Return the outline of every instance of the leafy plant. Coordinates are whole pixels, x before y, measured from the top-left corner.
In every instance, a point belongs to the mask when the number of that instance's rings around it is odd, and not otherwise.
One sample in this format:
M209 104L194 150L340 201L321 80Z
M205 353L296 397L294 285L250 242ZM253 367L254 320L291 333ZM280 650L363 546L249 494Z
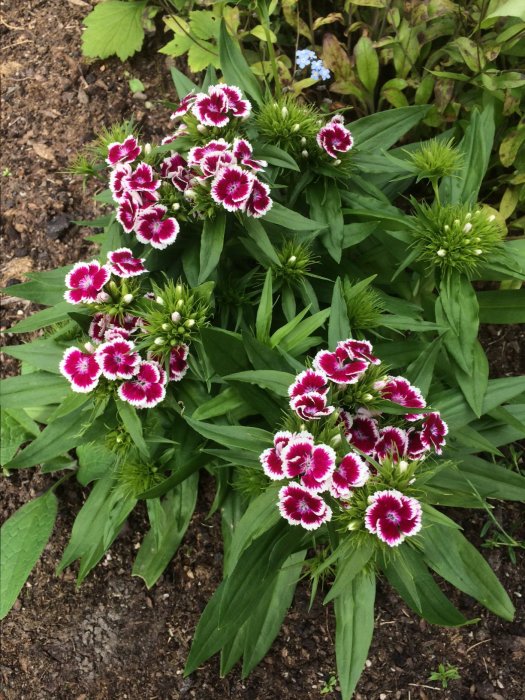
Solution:
M460 675L457 667L447 664L440 663L437 671L432 672L428 679L428 680L433 681L440 681L442 688L447 689L449 681L454 680L460 679Z

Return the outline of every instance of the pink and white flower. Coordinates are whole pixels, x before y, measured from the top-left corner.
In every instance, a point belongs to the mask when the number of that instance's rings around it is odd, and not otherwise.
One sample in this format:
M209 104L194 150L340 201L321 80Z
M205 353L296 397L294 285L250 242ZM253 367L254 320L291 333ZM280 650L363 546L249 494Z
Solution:
M243 210L251 193L253 185L255 179L253 175L243 170L239 166L231 165L220 169L212 181L211 190L211 196L216 203L221 205L228 211L234 211Z
M253 218L259 218L265 215L273 206L273 202L270 196L270 187L264 183L261 182L254 176L251 192L246 203L246 213Z
M370 476L370 472L367 464L356 454L348 453L341 461L333 473L329 488L331 493L334 497L346 499L350 497L352 493L352 489L364 486Z
M134 136L130 135L122 143L116 142L110 143L108 146L108 156L106 160L109 166L114 166L118 164L129 163L133 162L140 154L142 150Z
M375 448L377 459L381 462L389 456L394 463L400 460L398 459L405 454L408 443L407 432L399 427L388 426L380 430L379 439L376 444Z
M62 361L60 362L59 369L62 375L70 381L72 391L79 393L87 393L93 390L98 384L102 371L94 355L89 353L85 353L75 347L69 347L64 353Z
M143 361L139 365L135 376L131 379L122 383L118 389L118 394L120 399L129 403L137 408L150 408L161 402L165 396L165 373L161 372L160 366L155 361Z
M128 248L122 248L108 252L107 257L109 266L112 273L122 278L127 278L136 276L142 274L147 271L144 266L145 258L134 258L132 251Z
M145 162L141 162L137 166L134 171L123 177L121 182L123 189L135 192L154 192L161 186L161 181L155 178L153 170L151 166Z
M283 471L282 456L282 451L295 436L290 431L279 431L274 436L274 446L263 451L259 458L265 474L272 480L279 480L287 478Z
M180 381L185 375L189 366L187 360L189 352L189 346L183 343L182 344L171 349L169 363L169 381Z
M180 154L176 153L167 158L161 163L160 170L162 177L170 180L172 183L179 191L184 192L188 187L193 175L187 166L186 161Z
M307 489L296 483L291 483L282 487L279 493L279 499L278 506L281 514L291 525L299 525L308 530L314 530L320 527L324 523L329 521L332 516L332 512L330 508L320 496L312 493Z
M352 339L347 339L347 340L339 342L338 345L344 347L347 351L351 359L360 359L368 361L371 364L377 365L381 364L381 360L377 357L373 355L373 345L368 341L363 341Z
M357 382L370 364L364 360L355 360L351 358L346 348L339 345L333 353L326 350L319 351L315 357L313 364L316 369L325 373L328 378L332 381L339 384L353 384Z
M281 455L284 474L289 478L301 477L301 485L313 492L326 490L328 482L334 472L336 464L336 454L332 448L324 444L316 445L312 436L308 434L291 440L283 449Z
M341 411L341 417L345 424L345 433L348 443L366 454L373 454L375 450L376 444L379 439L379 432L377 423L372 417L351 416L345 411Z
M233 144L233 154L237 160L243 165L250 168L255 171L260 171L268 165L267 161L254 159L252 158L253 150L252 146L246 139L236 138Z
M171 119L173 119L184 116L191 108L197 97L194 93L189 93L181 100L177 109L171 114Z
M162 250L175 241L180 228L178 221L174 217L167 218L163 218L167 211L165 206L157 204L147 208L140 213L135 228L136 237L138 241L145 244L149 243L153 247L157 249Z
M417 430L414 428L407 429L407 443L406 454L409 458L414 460L422 458L425 453L429 451L430 446L425 439L425 443L422 438L422 432Z
M243 119L248 117L251 112L251 103L247 100L242 99L242 93L238 87L221 84L216 86L216 88L220 89L226 97L228 101L228 106L234 116Z
M135 374L140 361L140 356L134 349L134 343L121 337L118 337L102 344L96 348L95 357L101 369L103 375L109 380L124 379L131 379Z
M124 193L120 200L117 210L116 219L122 226L126 233L130 233L133 231L138 214L140 210L140 205L130 193Z
M414 408L424 408L427 404L419 389L415 387L404 377L398 376L396 377L388 377L385 384L383 384L379 390L382 397L402 406ZM411 421L421 419L421 414L409 414L404 417Z
M313 369L307 369L296 376L294 383L289 387L288 392L291 399L305 394L315 393L324 394L328 393L327 379L323 372L320 372Z
M427 414L422 424L421 439L423 443L432 448L433 448L438 455L442 454L442 449L446 442L445 437L448 433L448 426L443 420L438 412L434 412Z
M197 95L192 107L192 112L202 125L213 127L224 127L230 120L228 114L230 107L228 98L222 89L218 85L212 86L208 89L208 94L200 93Z
M205 180L216 175L219 169L227 165L233 164L235 163L235 159L233 155L230 151L210 151L204 155L199 164L202 174L199 180Z
M69 290L65 291L64 298L70 303L75 304L96 302L99 294L104 286L109 281L111 274L107 266L101 265L96 259L88 263L81 262L76 264L66 276L65 283Z
M365 512L365 527L371 534L375 534L382 541L391 547L399 546L406 537L415 535L420 531L422 523L422 511L420 503L414 498L408 497L395 490L384 490L375 492L370 498L371 502Z
M132 167L128 164L119 164L111 172L109 180L109 187L115 201L119 202L122 201L125 196L127 191L126 178L129 178L132 173Z
M225 152L229 151L231 147L231 144L221 138L212 140L203 146L192 147L188 153L188 164L193 167L195 166L199 166L203 158L210 153Z
M317 143L327 154L333 158L338 158L338 154L348 152L353 146L353 140L351 132L341 123L341 118L334 117L328 124L321 128L316 137Z
M297 395L291 399L290 406L302 420L318 420L333 413L336 408L327 405L327 395L316 392L309 392L311 393Z

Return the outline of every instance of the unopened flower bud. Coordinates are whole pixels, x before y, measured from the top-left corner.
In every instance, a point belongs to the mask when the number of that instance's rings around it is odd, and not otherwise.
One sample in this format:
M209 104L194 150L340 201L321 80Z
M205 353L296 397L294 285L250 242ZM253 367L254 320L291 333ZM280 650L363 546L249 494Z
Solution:
M181 210L180 209L180 204L178 203L174 203L172 206L172 210L175 211Z
M121 435L118 435L116 438L116 440L117 444L118 444L122 443L123 439Z
M84 344L84 348L85 348L87 352L92 353L96 350L95 349L92 343L88 341Z
M353 520L348 524L347 529L350 531L358 530L361 526L361 522L357 520ZM370 498L369 501L370 503Z
M206 126L202 124L198 124L197 127L197 131L198 129L199 133L204 134L207 132L207 128Z
M161 324L163 325L161 326L164 331L168 331L170 328L170 327L168 323L163 323L165 324Z
M374 396L369 393L367 393L363 398L364 401L367 402L371 402L374 398Z
M300 142L302 146L305 146L307 142L307 139L305 137L301 137L301 138Z
M303 150L301 154L304 158L306 158L310 155L309 154L307 150Z
M292 132L296 132L299 131L300 127L300 124L296 123L297 124L294 124L292 128Z
M185 198L190 200L195 199L196 195L195 191L193 189L189 188L185 190L184 195Z
M407 470L408 466L408 462L404 460L401 460L398 464L399 471L403 473L404 472Z
M469 238L467 238L464 240L464 244L468 245L471 242Z
M478 243L482 240L481 239L480 237L476 237L472 240L474 240L474 242Z
M125 304L130 304L133 300L134 296L130 293L127 294L125 294L122 299Z
M161 337L156 337L154 341L155 345L157 345L159 346L164 344L164 339Z
M478 216L481 212L481 210L476 210L474 214L476 216Z
M184 323L185 327L189 329L193 327L195 325L196 321L193 319L189 319Z
M450 229L449 225L445 224L444 227L444 231L449 233Z
M105 292L99 292L99 294L97 296L97 301L102 302L108 302L110 299L110 295Z
M176 324L180 322L181 318L182 318L179 312L175 311L176 312L173 312L171 316L171 320Z
M453 222L456 227L459 227L460 225L460 221L459 219L455 219L454 222Z
M184 302L183 299L179 299L176 304L176 308L179 309L180 309L184 306Z
M335 434L331 439L331 444L335 447L339 445L342 441L342 438L340 434Z
M470 220L472 216L471 212L468 212L465 216L466 221L469 221Z
M281 110L282 117L284 118L288 116L288 110L286 106L283 106Z
M480 249L475 249L474 252L474 254L478 256L482 254L483 251Z
M488 219L489 222L493 222L496 218L497 217L493 214L489 216Z
M150 143L146 143L144 147L144 153L147 155L151 153L151 150L152 148Z
M157 296L155 300L160 305L164 305L164 301L161 296Z
M437 255L442 258L446 256L446 250L442 248L437 251Z
M467 233L471 231L472 229L472 224L470 223L466 223L463 228L463 232Z
M294 255L292 255L288 260L288 264L293 264L297 261L297 257Z
M339 166L341 163L342 162L341 159L336 159L333 161L333 165L335 166Z

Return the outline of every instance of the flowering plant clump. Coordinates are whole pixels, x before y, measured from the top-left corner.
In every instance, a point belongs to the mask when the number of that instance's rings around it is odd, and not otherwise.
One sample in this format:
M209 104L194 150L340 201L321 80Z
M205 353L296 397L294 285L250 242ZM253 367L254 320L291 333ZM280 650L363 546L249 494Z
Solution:
M438 412L429 410L420 391L403 377L381 374L381 363L369 342L349 339L338 343L334 352L322 350L314 357L313 368L301 372L289 388L290 404L293 414L286 421L286 430L275 433L274 446L261 453L260 460L265 474L272 480L289 480L279 493L279 511L288 522L312 530L335 518L355 529L364 527L389 546L397 546L407 537L417 534L421 527L421 506L415 498L399 493L400 488L410 492L410 484L419 463L432 454L442 454L448 428ZM408 413L399 414L398 407L405 407Z

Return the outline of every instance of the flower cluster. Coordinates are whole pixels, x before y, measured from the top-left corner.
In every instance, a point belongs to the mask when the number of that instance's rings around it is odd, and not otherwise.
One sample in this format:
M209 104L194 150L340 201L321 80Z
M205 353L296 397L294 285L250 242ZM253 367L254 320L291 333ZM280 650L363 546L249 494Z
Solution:
M320 350L315 357L312 366L299 374L289 389L291 415L284 430L275 433L273 445L259 456L264 472L271 480L289 480L279 491L279 508L281 515L291 524L314 530L330 520L335 512L339 518L350 519L352 529L363 528L389 546L397 546L408 536L415 535L421 527L421 506L415 498L403 494L397 487L410 488L411 478L419 463L432 453L441 454L448 428L437 411L429 411L422 393L403 377L383 374L370 342L348 339L338 343L334 351Z
M102 265L96 260L86 263L79 263L66 275L66 300L74 304L86 304L92 312L88 329L89 340L80 348L75 346L67 348L60 364L60 371L69 381L74 392L89 393L103 383L105 393L111 393L113 387L115 396L138 408L152 408L164 399L168 382L180 381L188 370L189 341L193 332L203 323L207 308L203 301L196 301L196 296L181 285L168 285L162 290L154 286L155 291L143 294L133 278L146 272L143 259L133 257L131 250L123 248L108 253L106 264Z
M329 156L335 159L339 159L339 154L348 152L353 146L353 138L351 133L344 125L344 118L340 115L335 115L327 124L320 129L316 137L317 143Z
M326 80L330 79L331 74L329 69L324 64L322 60L318 58L314 51L307 49L297 50L296 55L296 61L298 69L304 69L309 66L311 70L311 78L315 80Z

